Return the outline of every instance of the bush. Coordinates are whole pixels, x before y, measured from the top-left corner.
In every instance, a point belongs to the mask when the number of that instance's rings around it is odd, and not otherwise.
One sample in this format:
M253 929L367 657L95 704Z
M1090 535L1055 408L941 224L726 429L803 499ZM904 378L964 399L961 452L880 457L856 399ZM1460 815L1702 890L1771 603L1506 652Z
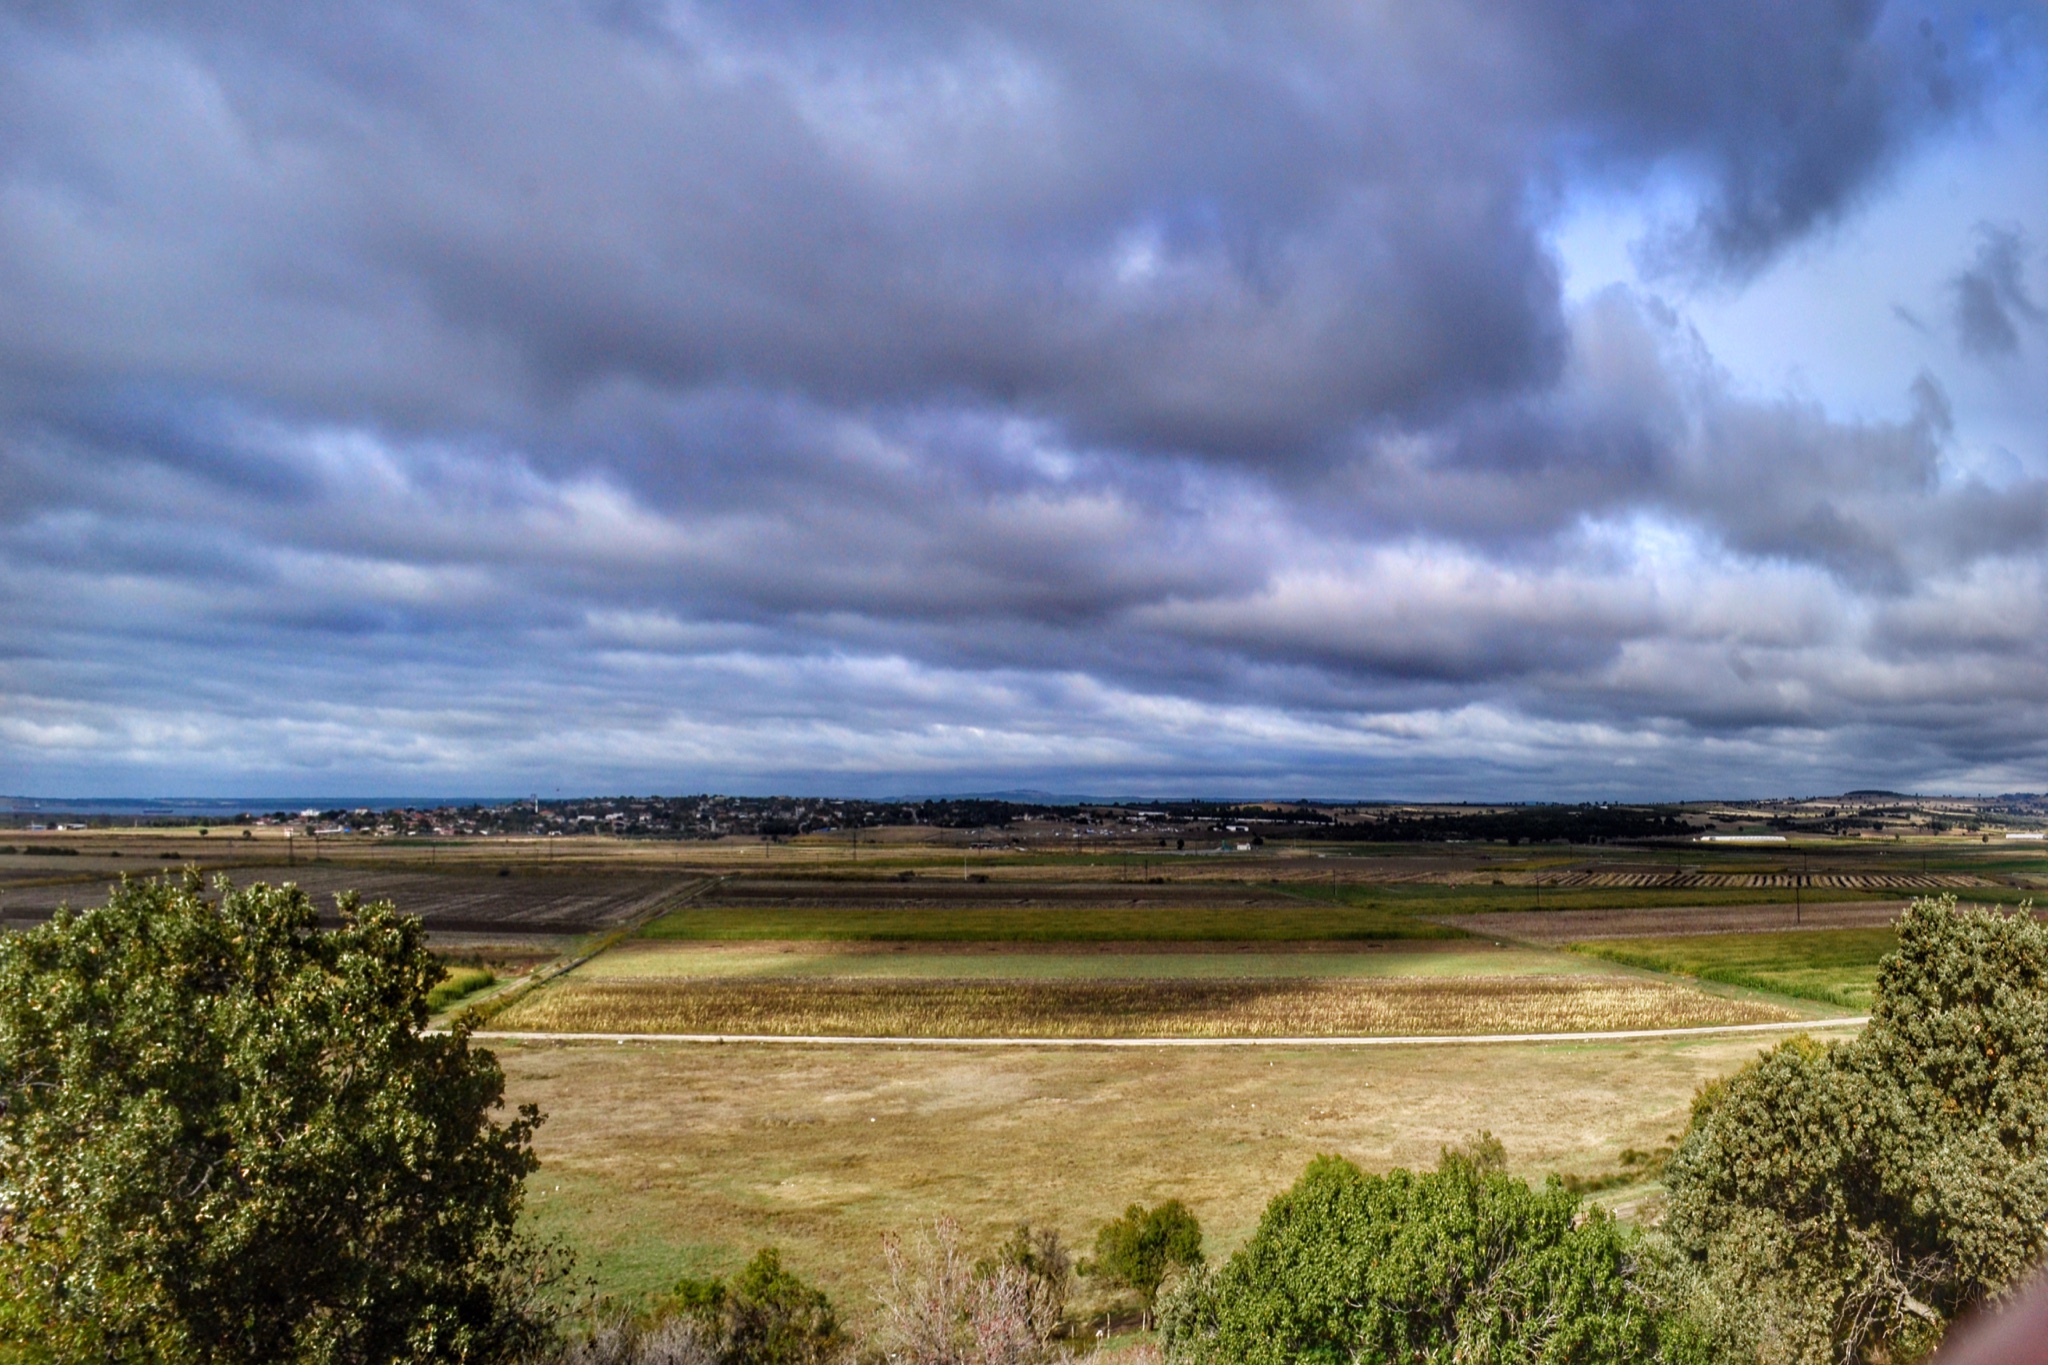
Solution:
M847 1354L847 1344L828 1296L782 1267L776 1249L764 1247L730 1284L721 1279L681 1281L672 1299L672 1311L692 1325L694 1342L715 1365L824 1365Z
M0 1341L34 1341L51 1361L272 1362L494 1361L518 1357L550 1334L533 1296L551 1276L550 1261L515 1230L538 1112L494 1123L504 1078L491 1054L470 1048L465 1031L427 1036L426 988L441 974L417 920L344 898L341 929L324 933L296 887L205 888L195 875L179 883L123 881L105 906L0 939L0 1264Z
M879 1343L884 1356L895 1365L1040 1365L1063 1357L1053 1340L1062 1323L1070 1263L1055 1234L1022 1227L997 1255L971 1267L960 1244L958 1225L942 1218L908 1242L893 1236L883 1242L888 1278L880 1299L883 1311Z
M1139 1293L1149 1314L1164 1278L1175 1268L1196 1265L1202 1261L1200 1226L1194 1214L1176 1198L1149 1210L1133 1203L1120 1218L1104 1225L1097 1233L1094 1259L1083 1271Z
M1497 1161L1448 1151L1434 1173L1369 1175L1339 1157L1318 1157L1291 1189L1271 1202L1251 1240L1213 1276L1199 1269L1177 1276L1162 1296L1159 1320L1170 1361L1243 1363L1495 1360L1637 1362L1658 1358L1661 1349L1650 1306L1635 1287L1629 1237L1606 1213L1587 1208L1555 1182L1540 1191L1499 1171Z
M1897 925L1898 947L1880 966L1871 1024L1852 1041L1829 1046L1794 1039L1700 1095L1691 1125L1669 1165L1667 1236L1689 1281L1685 1307L1719 1350L1751 1360L1798 1362L1921 1355L1959 1312L2014 1285L2048 1248L2048 930L2027 915L1957 908L1953 897L1915 901Z

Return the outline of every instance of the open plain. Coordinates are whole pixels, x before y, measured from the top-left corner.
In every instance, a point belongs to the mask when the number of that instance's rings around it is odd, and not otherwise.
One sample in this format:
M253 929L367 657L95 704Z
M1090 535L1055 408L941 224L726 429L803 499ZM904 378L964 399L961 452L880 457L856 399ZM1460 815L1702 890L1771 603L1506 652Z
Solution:
M773 1244L856 1314L872 1310L881 1236L943 1214L958 1218L975 1245L991 1244L1021 1220L1053 1226L1084 1247L1096 1226L1131 1202L1180 1197L1201 1217L1211 1252L1229 1250L1249 1232L1263 1206L1317 1153L1341 1153L1373 1169L1434 1164L1440 1147L1493 1131L1518 1174L1613 1175L1625 1150L1656 1151L1682 1130L1694 1091L1771 1045L1752 1036L1624 1043L1360 1049L1025 1050L498 1042L514 1100L536 1102L552 1116L537 1140L544 1167L533 1183L536 1222L576 1247L600 1283L628 1297L660 1291L681 1275L732 1271L756 1246ZM1656 1196L1653 1183L1615 1191L1628 1208Z
M497 979L455 1005L488 1031L557 1032L1238 1040L1280 1036L1547 1033L1804 1020L1825 1035L1864 1003L1906 895L1937 892L2015 906L2048 876L2048 851L1936 836L1905 843L1810 838L1771 848L1477 843L1379 846L1280 840L1179 852L1146 834L881 829L784 841L479 838L431 841L141 828L13 836L0 857L0 914L14 927L97 899L123 871L297 882L324 905L349 888L419 915L449 961L489 965ZM1657 1154L1683 1129L1694 1092L1775 1042L1755 1035L1511 1044L1133 1049L489 1040L506 1068L509 1101L545 1109L530 1217L573 1248L600 1290L634 1301L667 1288L679 1274L731 1270L764 1243L834 1290L854 1317L870 1310L881 1234L948 1213L984 1242L1021 1220L1053 1225L1076 1244L1130 1201L1181 1197L1202 1217L1212 1252L1227 1252L1311 1155L1337 1151L1373 1168L1433 1163L1439 1147L1491 1130L1518 1173L1586 1180L1627 1217L1655 1207Z

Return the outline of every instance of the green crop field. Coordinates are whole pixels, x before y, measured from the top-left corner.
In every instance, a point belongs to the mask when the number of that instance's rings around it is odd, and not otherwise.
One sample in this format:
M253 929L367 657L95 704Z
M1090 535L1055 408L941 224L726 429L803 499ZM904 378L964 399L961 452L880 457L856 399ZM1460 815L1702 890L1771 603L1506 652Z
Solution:
M1339 886L1343 905L1417 917L1506 911L1550 911L1794 904L1796 897L1793 888L1767 887L1566 887L1473 883L1448 885L1422 884ZM1295 895L1307 902L1331 906L1330 889L1309 883L1281 884L1269 888L1278 893ZM1898 891L1826 890L1827 901L1898 900ZM1802 894L1805 900L1815 900L1819 893L1810 890Z
M1334 890L1308 882L1178 884L1187 897L1182 903L1118 904L1114 884L1103 885L1101 902L1090 904L986 904L950 902L929 882L906 887L903 903L876 905L849 895L846 904L698 903L664 915L641 932L645 938L706 941L1103 942L1237 942L1420 940L1462 938L1464 931L1433 919L1481 912L1792 904L1791 889L1663 888L1546 888L1501 885L1340 885ZM1830 890L1830 900L1886 900L1885 894ZM1005 888L1028 896L1030 883Z
M1596 940L1574 944L1574 950L1617 963L1861 1009L1869 1007L1880 959L1896 945L1890 928L1846 929Z
M441 981L427 992L426 1002L430 1010L441 1011L458 1001L496 983L497 977L490 968L457 966L446 971Z

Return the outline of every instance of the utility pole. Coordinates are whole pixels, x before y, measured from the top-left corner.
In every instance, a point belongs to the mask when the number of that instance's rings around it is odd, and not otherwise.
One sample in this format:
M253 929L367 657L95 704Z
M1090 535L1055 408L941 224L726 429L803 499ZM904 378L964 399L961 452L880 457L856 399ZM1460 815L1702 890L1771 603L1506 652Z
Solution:
M1802 867L1798 881L1795 885L1795 928L1800 924L1803 905L1803 887L1807 880L1808 874L1808 853L1802 849Z

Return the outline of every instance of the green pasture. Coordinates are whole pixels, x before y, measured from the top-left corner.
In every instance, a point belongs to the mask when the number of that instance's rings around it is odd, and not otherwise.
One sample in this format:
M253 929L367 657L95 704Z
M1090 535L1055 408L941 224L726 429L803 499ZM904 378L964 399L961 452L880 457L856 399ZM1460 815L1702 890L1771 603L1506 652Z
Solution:
M1869 1008L1880 960L1895 947L1895 931L1887 927L1596 940L1572 944L1574 951L1624 965L1820 1001L1852 1009Z
M1463 931L1424 918L1491 911L1652 908L1678 906L1793 904L1791 889L1744 889L1400 885L1347 884L1340 869L1336 886L1307 880L1184 884L1186 904L1003 906L949 904L936 895L930 905L850 906L691 905L663 915L641 931L642 938L683 940L976 942L1321 941L1421 940L1463 938ZM1827 890L1828 901L1897 899L1898 893ZM1230 891L1285 898L1285 905L1229 904ZM1117 893L1105 886L1105 903Z
M1795 900L1840 902L1901 899L1901 892L1806 888L1798 898L1792 888L1579 887L1570 888L1480 884L1452 885L1421 884L1345 885L1339 872L1335 904L1405 915L1453 915L1484 912L1630 909L1795 904ZM1334 904L1328 880L1319 885L1308 881L1270 884L1263 889L1327 906Z

